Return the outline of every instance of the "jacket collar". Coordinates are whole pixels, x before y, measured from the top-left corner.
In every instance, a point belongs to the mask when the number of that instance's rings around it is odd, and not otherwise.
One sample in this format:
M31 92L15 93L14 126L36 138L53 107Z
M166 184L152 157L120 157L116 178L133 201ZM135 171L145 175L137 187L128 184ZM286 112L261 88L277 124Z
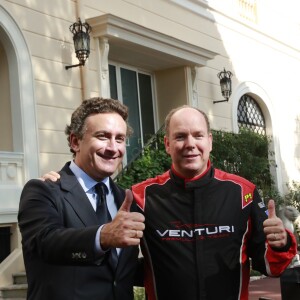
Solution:
M186 178L177 173L173 167L172 165L170 172L170 176L176 183L177 184L187 189L193 189L201 187L206 185L213 179L214 173L214 169L211 164L210 160L209 160L207 165L207 169L201 174L195 177L191 178Z

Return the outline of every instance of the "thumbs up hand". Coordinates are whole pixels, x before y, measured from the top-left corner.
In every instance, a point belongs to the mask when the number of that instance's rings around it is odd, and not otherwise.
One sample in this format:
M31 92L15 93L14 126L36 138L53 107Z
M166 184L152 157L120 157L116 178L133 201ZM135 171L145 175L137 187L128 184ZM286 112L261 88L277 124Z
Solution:
M269 220L271 218L276 218L276 213L274 200L270 199L272 200L269 200L268 205L268 216Z
M263 224L264 228L264 232L269 245L274 248L280 248L285 246L287 242L287 234L285 228L281 219L276 216L275 205L274 200L269 200L268 205L268 219L265 220Z
M139 245L140 240L143 236L143 231L145 227L144 221L145 221L143 214L136 212L129 212L133 201L133 196L131 190L126 190L126 195L125 199L116 216L111 222L104 225L101 231L100 242L102 249L115 248L121 248L123 247Z
M120 211L130 212L130 210L133 200L133 196L131 191L127 189L125 192L126 192L125 200L124 201L121 206L119 210Z

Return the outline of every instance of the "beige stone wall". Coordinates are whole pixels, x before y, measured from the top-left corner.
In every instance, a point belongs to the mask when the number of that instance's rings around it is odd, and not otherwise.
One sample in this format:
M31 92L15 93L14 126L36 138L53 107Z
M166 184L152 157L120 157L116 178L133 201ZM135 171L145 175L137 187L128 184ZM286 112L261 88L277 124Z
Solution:
M0 2L9 12L23 32L32 57L39 146L40 174L50 170L57 170L70 156L63 130L73 110L85 97L100 95L97 46L92 38L92 50L86 66L81 72L78 67L67 71L63 68L67 64L78 63L73 53L72 35L67 28L80 16L83 20L109 13L151 29L217 53L219 54L205 66L197 69L197 79L194 85L196 93L197 105L208 113L213 129L236 130L235 116L237 103L242 89L249 92L262 91L258 98L265 104L270 116L267 121L276 139L277 163L282 178L280 187L284 188L286 182L292 179L300 180L299 122L300 108L299 73L300 66L299 25L294 2L289 0L284 3L285 9L279 4L275 5L271 0L257 2L255 18L245 18L249 12L242 14L239 0L231 0L226 2L219 0L212 1L174 0L167 1L159 0L83 0L79 1L65 0L41 1L25 0L4 0ZM217 73L225 67L233 73L233 92L229 102L213 105L213 100L222 100ZM157 118L161 121L169 107L159 102ZM183 97L188 97L189 93L185 91Z

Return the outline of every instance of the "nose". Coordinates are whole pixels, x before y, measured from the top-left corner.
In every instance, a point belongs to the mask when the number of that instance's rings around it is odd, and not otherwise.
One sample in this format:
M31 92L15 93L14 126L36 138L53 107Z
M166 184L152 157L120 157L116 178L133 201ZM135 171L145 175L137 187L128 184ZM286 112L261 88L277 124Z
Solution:
M114 152L117 152L117 143L115 139L109 139L108 143L107 144L107 150Z
M186 139L186 147L190 149L196 148L195 147L195 141L193 136L192 135L188 135Z

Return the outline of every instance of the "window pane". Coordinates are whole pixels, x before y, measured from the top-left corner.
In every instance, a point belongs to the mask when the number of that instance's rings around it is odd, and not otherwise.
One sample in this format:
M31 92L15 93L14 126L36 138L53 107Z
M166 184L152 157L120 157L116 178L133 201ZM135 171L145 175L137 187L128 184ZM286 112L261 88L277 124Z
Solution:
M140 96L141 114L143 133L143 140L144 144L146 144L148 140L155 132L154 124L153 109L152 96L151 77L148 75L139 73L139 86Z
M246 128L251 130L257 133L264 135L266 134L266 130L264 117L262 112L258 104L257 103L251 96L247 95L243 95L240 100L238 106L237 114L238 118L238 124L239 128Z
M116 72L116 67L112 65L109 65L109 76L110 90L110 94L112 99L118 99L117 85Z
M133 135L129 138L127 150L127 161L129 164L133 158L138 154L142 147L141 140L140 136L141 136L140 122L139 115L138 96L137 81L137 77L136 72L128 69L121 68L121 79L122 93L123 103L128 106L129 110L129 123L131 127L132 127L134 131Z

